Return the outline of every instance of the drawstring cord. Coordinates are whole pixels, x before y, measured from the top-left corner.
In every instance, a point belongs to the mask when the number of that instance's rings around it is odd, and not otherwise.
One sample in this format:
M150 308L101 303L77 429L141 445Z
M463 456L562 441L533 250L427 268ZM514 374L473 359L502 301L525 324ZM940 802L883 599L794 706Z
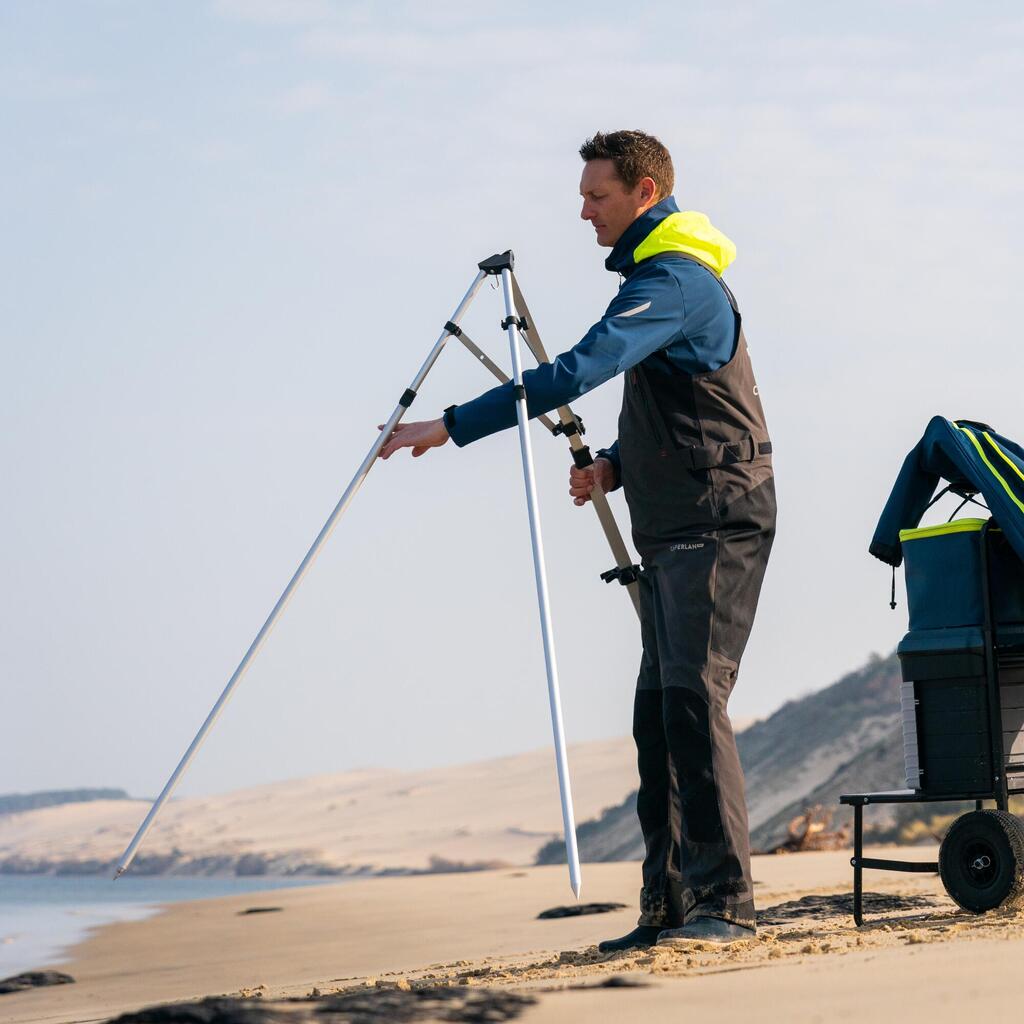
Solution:
M895 610L897 606L896 597L896 567L893 565L892 572L892 583L891 590L890 609Z

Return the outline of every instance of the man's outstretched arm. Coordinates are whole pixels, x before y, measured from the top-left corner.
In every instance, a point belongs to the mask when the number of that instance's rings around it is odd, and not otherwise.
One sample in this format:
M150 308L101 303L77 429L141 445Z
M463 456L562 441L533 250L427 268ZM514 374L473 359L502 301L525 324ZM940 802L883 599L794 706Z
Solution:
M668 271L654 264L647 273L637 275L624 284L604 315L572 349L523 374L528 411L531 418L569 403L671 343L680 335L680 297L678 288ZM459 447L516 424L515 398L511 382L494 388L470 402L447 410L444 419L400 426L381 452L385 459L401 447L412 447L415 456L452 438Z

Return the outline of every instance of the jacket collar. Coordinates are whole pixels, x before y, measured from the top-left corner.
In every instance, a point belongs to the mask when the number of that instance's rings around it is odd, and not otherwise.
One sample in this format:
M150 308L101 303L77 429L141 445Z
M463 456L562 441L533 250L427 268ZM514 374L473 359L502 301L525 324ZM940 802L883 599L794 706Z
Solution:
M608 269L630 277L639 264L656 257L674 254L695 259L719 278L736 258L736 248L733 242L713 225L705 214L695 211L680 212L673 198L669 197L648 210L629 226L614 247L605 264Z
M679 208L673 196L670 196L651 207L632 222L615 244L604 263L607 270L628 276L636 266L633 256L634 251L654 229L662 221L671 214L678 212Z

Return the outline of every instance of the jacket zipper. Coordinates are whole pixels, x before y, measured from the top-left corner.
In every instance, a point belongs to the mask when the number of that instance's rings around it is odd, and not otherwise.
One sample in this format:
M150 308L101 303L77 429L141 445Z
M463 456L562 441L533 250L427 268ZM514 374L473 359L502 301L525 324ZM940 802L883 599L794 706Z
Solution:
M662 457L667 457L668 453L664 437L651 406L647 391L646 381L642 378L640 369L634 367L630 372L632 376L635 388L638 392L646 415L649 427L659 447L658 454Z

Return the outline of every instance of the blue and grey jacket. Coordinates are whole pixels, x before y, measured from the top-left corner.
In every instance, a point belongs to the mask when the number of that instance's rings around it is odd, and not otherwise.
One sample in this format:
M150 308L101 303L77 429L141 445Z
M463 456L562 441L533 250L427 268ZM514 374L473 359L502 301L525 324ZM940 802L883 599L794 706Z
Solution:
M574 347L523 375L529 414L532 418L570 402L659 352L666 372L694 374L716 370L731 360L736 342L736 317L720 285L703 267L689 259L656 259L659 255L677 253L694 256L718 275L735 259L735 245L699 212L680 212L674 198L670 196L645 212L627 228L604 263L608 270L621 274L624 282L601 318ZM459 447L517 424L512 384L504 384L446 412L445 425ZM617 444L600 452L618 465Z
M949 420L937 415L931 419L921 440L907 456L882 513L869 548L871 554L896 568L904 560L900 532L917 527L932 501L940 481L944 479L964 494L981 493L993 517L1020 558L1024 561L1024 448L985 424L967 420Z

